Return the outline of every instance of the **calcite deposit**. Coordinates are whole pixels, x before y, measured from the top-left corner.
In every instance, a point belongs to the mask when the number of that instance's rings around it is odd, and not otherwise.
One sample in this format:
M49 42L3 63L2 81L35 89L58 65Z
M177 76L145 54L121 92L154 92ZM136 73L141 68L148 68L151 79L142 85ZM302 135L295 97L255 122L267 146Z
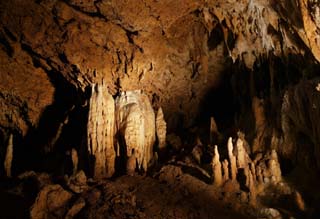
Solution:
M87 129L88 150L90 155L94 158L93 162L94 168L94 176L97 178L107 177L111 177L114 173L115 157L114 142L115 130L115 110L114 99L108 92L107 86L104 84L95 85L95 83L92 87L92 93L90 98L89 109L89 115Z

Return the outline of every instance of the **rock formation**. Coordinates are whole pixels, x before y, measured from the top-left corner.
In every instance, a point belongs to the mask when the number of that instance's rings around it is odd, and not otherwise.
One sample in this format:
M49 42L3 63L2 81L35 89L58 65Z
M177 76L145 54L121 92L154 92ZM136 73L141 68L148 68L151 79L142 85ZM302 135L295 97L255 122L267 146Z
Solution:
M78 166L79 160L77 151L73 148L71 150L71 156L73 167L73 174L76 174L78 170Z
M197 137L196 141L196 145L194 146L192 150L192 154L193 158L197 161L198 164L201 164L201 159L203 155L203 145L199 137Z
M120 151L125 151L126 154L118 154L118 156L126 156L129 158L134 153L136 158L139 169L147 170L153 158L153 146L155 142L155 115L153 109L147 96L140 91L123 91L120 95L116 100L116 119L117 129L119 141L123 140Z
M157 112L156 119L156 131L158 142L158 146L160 151L164 150L166 146L166 139L167 127L162 108L160 107Z
M229 172L229 164L227 159L224 159L222 163L223 173L223 181L225 182L230 179Z
M11 171L12 169L13 152L13 134L10 134L6 150L6 153L4 162L4 166L5 172L7 177L11 177L12 173Z
M88 150L90 155L94 157L94 177L96 178L109 177L113 175L115 170L114 168L115 162L114 138L115 114L115 110L114 101L113 97L109 94L107 86L104 84L98 84L100 85L92 84L92 92L89 105L89 115L87 127L87 132Z
M228 140L227 146L229 161L230 161L229 165L230 163L230 170L231 178L232 180L236 180L237 174L237 169L236 158L233 154L233 146L232 139L231 136Z
M247 152L243 146L243 141L241 138L237 138L236 143L235 150L235 156L233 153L233 147L232 140L231 136L228 140L227 151L228 149L228 156L230 164L230 170L231 174L229 177L228 160L224 160L221 165L220 157L217 146L214 147L214 151L211 164L212 168L212 177L216 186L220 186L224 183L225 189L232 185L234 188L238 184L242 190L250 192L248 194L249 202L252 206L256 206L258 193L260 191L271 183L272 185L276 185L282 180L280 165L278 159L277 152L273 150L263 155L257 154L253 162Z
M37 197L35 202L31 208L30 217L31 219L48 218L62 218L65 214L67 210L67 203L71 200L72 196L73 195L69 192L65 191L60 185L47 185L40 191Z
M211 117L210 120L210 132L209 136L210 140L210 144L212 144L215 142L213 141L218 139L217 138L219 135L219 133L217 125L215 120L214 117Z
M243 142L239 137L236 142L235 150L237 162L237 168L244 168L248 166L248 155L245 149L244 150Z
M223 182L222 173L222 167L220 161L220 156L219 154L217 145L215 145L214 148L214 154L213 156L211 166L212 164L213 177L213 181L216 186L221 186Z

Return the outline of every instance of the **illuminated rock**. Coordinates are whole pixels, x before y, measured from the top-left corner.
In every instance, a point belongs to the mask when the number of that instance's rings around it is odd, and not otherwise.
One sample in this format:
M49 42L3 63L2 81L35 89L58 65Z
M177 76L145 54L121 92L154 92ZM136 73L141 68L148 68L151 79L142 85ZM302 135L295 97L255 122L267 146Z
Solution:
M233 154L233 146L232 139L231 136L228 140L227 148L228 150L228 155L230 163L231 177L232 180L236 180L237 174L237 169L236 158Z
M110 177L114 174L115 168L115 161L114 138L114 117L115 113L114 100L112 96L108 93L108 89L106 85L102 84L97 85L93 84L92 87L92 92L89 105L89 115L88 119L87 128L88 150L90 155L95 158L94 165L94 177L97 178Z
M122 92L116 100L116 119L117 129L119 141L123 140L122 145L120 143L119 146L124 148L127 154L119 154L117 155L131 157L134 150L134 152L137 160L138 168L147 171L148 167L151 163L153 158L153 146L155 142L155 115L153 109L149 100L147 96L138 90L139 91L128 91Z
M217 186L221 186L223 181L222 176L222 170L220 160L220 156L219 154L217 145L215 145L214 150L214 154L213 156L211 165L212 165L213 178L214 182L213 183Z
M223 175L223 181L225 182L230 179L229 176L229 165L228 160L225 159L222 163Z
M158 110L156 118L156 131L158 142L158 146L160 151L164 150L166 146L166 131L167 127L162 108L160 107Z

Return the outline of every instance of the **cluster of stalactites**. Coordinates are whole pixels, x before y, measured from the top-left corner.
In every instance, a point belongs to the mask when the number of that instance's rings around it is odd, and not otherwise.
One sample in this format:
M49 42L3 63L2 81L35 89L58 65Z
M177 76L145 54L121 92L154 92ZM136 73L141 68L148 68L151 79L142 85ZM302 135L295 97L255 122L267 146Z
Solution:
M281 172L277 154L275 150L270 151L264 155L260 154L259 153L254 161L252 161L247 152L244 146L244 141L240 138L236 139L235 147L233 144L232 138L230 137L227 144L228 156L229 160L225 159L221 163L217 145L215 146L212 161L213 181L215 185L220 186L227 181L237 181L237 176L241 171L245 177L245 185L249 190L254 197L256 193L256 188L259 184L278 183L281 179Z
M106 85L93 85L89 109L89 115L87 128L88 132L88 150L91 156L95 157L94 168L94 178L111 177L115 171L115 160L116 156L124 156L127 161L127 170L128 174L132 175L137 167L146 171L152 162L154 155L153 147L157 136L159 145L159 149L164 149L166 142L166 123L164 119L163 113L160 107L156 116L147 95L140 91L123 91L114 101L113 97L109 94ZM115 136L117 140L114 142Z

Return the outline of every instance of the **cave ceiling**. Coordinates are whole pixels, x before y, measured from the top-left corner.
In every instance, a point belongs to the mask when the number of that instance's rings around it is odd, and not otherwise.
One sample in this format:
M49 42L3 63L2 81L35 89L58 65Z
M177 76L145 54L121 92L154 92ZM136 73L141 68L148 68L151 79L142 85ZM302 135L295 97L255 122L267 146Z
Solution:
M0 105L3 109L0 114L1 127L16 129L25 134L28 127L36 126L44 109L52 104L62 92L72 103L75 98L62 88L69 87L81 96L94 83L105 83L110 94L115 95L122 91L141 89L151 98L154 107L162 106L170 125L178 122L176 118L181 117L185 125L189 124L198 112L197 107L208 92L217 86L228 67L238 61L243 62L248 70L252 69L256 60L271 55L282 57L293 54L311 57L317 63L320 59L320 44L318 31L320 27L318 1L300 0L263 1L259 0L164 0L160 1L152 0L121 1L115 0L46 0L13 0L0 2Z

